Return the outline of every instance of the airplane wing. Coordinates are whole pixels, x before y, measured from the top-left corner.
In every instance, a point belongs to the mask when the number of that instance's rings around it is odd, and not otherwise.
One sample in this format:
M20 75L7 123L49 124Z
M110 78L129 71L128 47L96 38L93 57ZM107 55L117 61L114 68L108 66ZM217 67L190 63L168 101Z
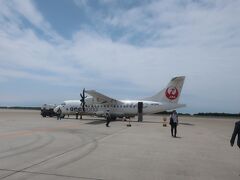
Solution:
M108 103L119 103L121 104L122 102L118 100L111 98L98 92L94 90L86 90L85 92L90 95L98 101L98 102L103 104Z

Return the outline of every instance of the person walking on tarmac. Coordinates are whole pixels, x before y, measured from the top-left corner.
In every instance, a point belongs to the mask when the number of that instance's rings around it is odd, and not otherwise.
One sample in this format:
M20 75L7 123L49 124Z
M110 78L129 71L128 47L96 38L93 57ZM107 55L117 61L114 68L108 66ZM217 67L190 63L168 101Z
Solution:
M240 121L237 121L235 124L234 130L230 141L231 146L233 146L235 141L236 136L238 135L238 137L237 144L240 149Z
M171 133L172 137L176 137L177 131L178 119L178 115L176 111L177 110L174 110L171 115L170 118L170 123L169 123L171 126Z
M109 112L107 112L106 115L106 127L109 127L109 124L111 120L111 117Z
M62 109L58 108L57 113L57 120L61 120L61 110Z

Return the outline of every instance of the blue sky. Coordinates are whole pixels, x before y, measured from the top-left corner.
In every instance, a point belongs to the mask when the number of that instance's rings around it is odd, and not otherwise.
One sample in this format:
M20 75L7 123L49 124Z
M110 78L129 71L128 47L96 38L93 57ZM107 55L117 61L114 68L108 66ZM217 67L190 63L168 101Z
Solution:
M240 98L239 94L240 90L240 18L240 0L153 0L75 0L0 0L0 105L19 105L38 106L44 103L58 103L67 99L79 99L79 93L84 87L88 89L95 89L114 98L125 99L129 98L136 99L152 95L164 87L172 77L185 74L186 80L180 101L187 104L186 108L179 110L183 112L224 112L239 113Z

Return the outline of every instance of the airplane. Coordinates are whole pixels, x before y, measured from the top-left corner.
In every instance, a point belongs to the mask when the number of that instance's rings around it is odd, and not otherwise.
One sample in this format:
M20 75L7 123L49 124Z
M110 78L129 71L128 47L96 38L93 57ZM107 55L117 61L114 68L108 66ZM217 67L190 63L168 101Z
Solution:
M173 77L166 87L156 94L150 97L138 100L120 100L114 99L98 92L94 90L87 90L83 89L83 92L80 94L81 98L80 100L66 100L61 104L54 108L54 112L59 113L63 117L66 115L76 115L76 118L78 118L78 115L93 115L99 117L105 117L106 119L107 113L111 118L113 120L117 118L130 118L142 113L143 115L148 114L152 114L170 110L172 110L187 106L184 104L180 104L178 103L181 93L185 78L185 76ZM86 96L85 93L91 96L91 97Z

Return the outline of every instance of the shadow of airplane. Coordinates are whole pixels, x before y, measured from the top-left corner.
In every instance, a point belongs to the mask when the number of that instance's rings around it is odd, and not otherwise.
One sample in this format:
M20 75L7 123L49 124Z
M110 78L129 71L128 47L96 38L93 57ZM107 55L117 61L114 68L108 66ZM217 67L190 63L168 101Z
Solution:
M86 124L95 125L107 123L106 122L105 120L95 120L90 122L84 123Z
M151 121L143 121L139 123L153 123L154 125L154 123L158 124L162 124L165 122L159 121L161 122ZM188 123L180 123L178 124L190 126L194 126L196 124ZM130 121L133 122L138 122L136 121ZM165 123L170 124L168 122Z

